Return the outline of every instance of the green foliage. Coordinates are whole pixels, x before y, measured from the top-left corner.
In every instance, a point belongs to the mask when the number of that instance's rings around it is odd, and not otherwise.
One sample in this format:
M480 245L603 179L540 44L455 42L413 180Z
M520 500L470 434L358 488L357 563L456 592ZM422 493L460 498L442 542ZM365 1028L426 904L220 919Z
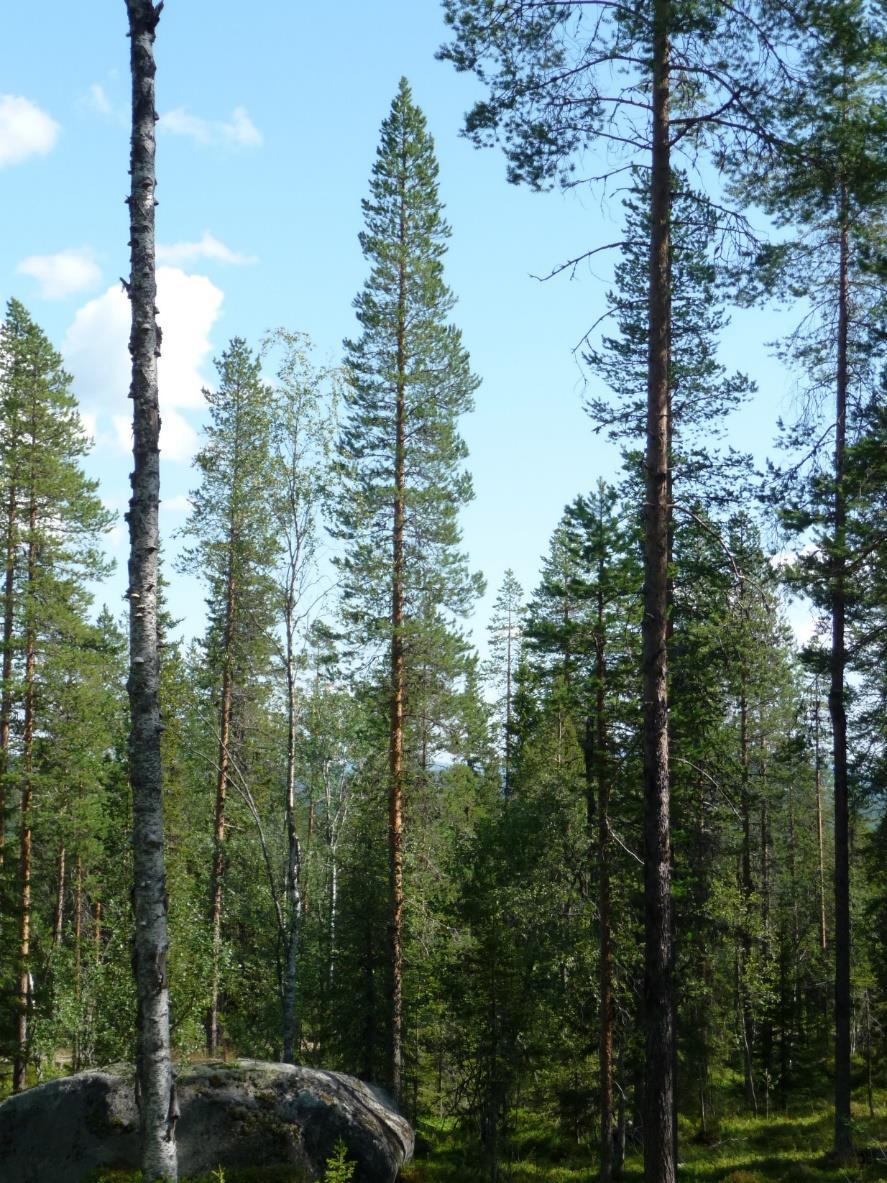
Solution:
M332 1154L326 1160L323 1177L324 1183L351 1183L357 1164L353 1161L349 1161L347 1147L343 1140L339 1138L334 1146Z

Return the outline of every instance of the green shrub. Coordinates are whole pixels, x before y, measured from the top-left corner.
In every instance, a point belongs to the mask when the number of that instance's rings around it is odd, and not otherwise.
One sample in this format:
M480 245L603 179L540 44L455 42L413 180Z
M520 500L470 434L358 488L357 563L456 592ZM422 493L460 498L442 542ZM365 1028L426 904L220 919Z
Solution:
M351 1183L356 1167L355 1162L347 1160L347 1147L340 1137L335 1144L332 1155L326 1161L324 1172L324 1183Z

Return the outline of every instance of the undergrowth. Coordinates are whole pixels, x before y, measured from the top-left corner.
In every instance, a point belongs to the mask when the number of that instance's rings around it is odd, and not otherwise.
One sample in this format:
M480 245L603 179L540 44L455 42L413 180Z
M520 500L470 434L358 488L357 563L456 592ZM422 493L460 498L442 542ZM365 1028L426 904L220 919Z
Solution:
M854 1141L862 1153L856 1161L837 1164L830 1156L834 1120L826 1102L812 1100L789 1114L755 1118L742 1114L722 1115L702 1139L692 1120L681 1117L678 1178L689 1183L887 1183L887 1090L875 1095L875 1117L869 1117L867 1105L854 1104ZM525 1111L515 1115L506 1157L500 1158L496 1177L500 1183L587 1183L597 1177L598 1164L593 1145L568 1139L559 1133L556 1123ZM451 1121L421 1121L417 1132L421 1153L400 1174L401 1183L488 1183L494 1177L489 1164L479 1159ZM641 1183L644 1175L641 1157L637 1151L628 1155L623 1176L625 1183Z

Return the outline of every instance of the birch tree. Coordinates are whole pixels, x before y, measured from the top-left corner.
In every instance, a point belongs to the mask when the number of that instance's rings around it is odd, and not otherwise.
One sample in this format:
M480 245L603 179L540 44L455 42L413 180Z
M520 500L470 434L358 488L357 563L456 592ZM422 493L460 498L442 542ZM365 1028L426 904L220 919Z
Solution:
M132 87L131 190L129 198L131 267L128 291L132 316L129 348L132 361L133 441L132 493L128 516L130 543L128 594L130 609L130 652L129 691L131 722L129 749L133 812L135 946L134 961L138 999L136 1079L142 1141L142 1167L145 1180L177 1179L176 1126L178 1108L170 1058L167 901L165 881L157 611L158 581L159 437L160 431L157 368L161 339L156 317L155 228L155 33L163 3L156 6L149 0L127 0Z

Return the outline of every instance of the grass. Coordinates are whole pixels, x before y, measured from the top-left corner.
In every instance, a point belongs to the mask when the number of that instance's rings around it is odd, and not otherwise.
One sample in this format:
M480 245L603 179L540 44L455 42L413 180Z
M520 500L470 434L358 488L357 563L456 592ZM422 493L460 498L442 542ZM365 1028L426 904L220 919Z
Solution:
M757 1119L743 1114L723 1115L703 1143L691 1121L681 1117L678 1179L691 1183L887 1183L887 1090L875 1096L875 1118L869 1117L867 1107L854 1104L854 1139L864 1153L856 1163L835 1163L830 1156L833 1128L831 1111L825 1102L811 1101L803 1111ZM567 1141L558 1131L556 1124L523 1112L516 1117L508 1162L500 1162L499 1177L502 1183L588 1183L597 1176L597 1161L591 1145ZM401 1173L402 1183L487 1183L491 1171L473 1157L451 1122L422 1122L418 1128L420 1153ZM624 1183L641 1183L643 1176L640 1154L631 1154L625 1164Z
M270 1167L232 1168L225 1168L222 1172L214 1171L198 1176L180 1180L180 1183L308 1183L304 1174L289 1166L268 1166ZM89 1177L88 1183L142 1183L142 1172L126 1170L100 1170Z

